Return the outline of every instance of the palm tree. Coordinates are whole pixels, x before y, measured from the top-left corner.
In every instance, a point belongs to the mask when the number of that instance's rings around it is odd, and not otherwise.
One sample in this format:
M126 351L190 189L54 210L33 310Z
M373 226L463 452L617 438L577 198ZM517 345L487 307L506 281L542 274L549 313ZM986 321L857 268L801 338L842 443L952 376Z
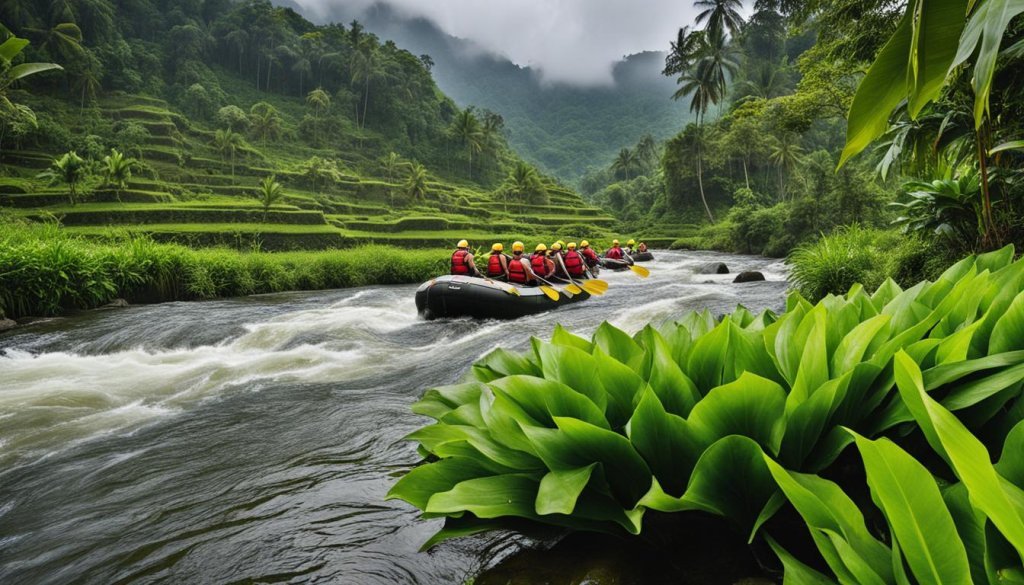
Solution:
M257 190L257 196L263 207L263 222L266 223L268 214L271 206L282 200L285 194L282 185L276 181L276 175L269 175L261 181Z
M75 77L74 88L80 91L80 108L83 113L87 97L91 101L95 101L97 93L101 90L102 66L98 58L93 55L91 51L86 50L80 66L76 68Z
M235 157L237 151L243 144L241 135L229 129L219 129L214 132L213 146L225 160L230 159L232 179L235 175Z
M787 179L789 174L803 163L804 151L797 141L797 137L790 133L785 133L779 138L775 138L772 143L769 158L778 168L778 173L780 193L780 197L784 199L787 193Z
M132 170L136 163L135 159L123 156L124 154L112 148L110 154L104 157L101 161L104 184L115 188L115 195L118 201L121 202L120 194L127 186L128 182L132 176Z
M72 22L62 22L49 29L27 29L32 33L42 39L41 48L52 56L57 56L67 61L71 60L82 55L85 49L82 44L83 36L81 29Z
M661 74L667 76L678 76L691 69L697 56L702 43L703 31L690 31L688 26L678 29L676 41L671 42L671 48L666 57L665 67Z
M737 60L737 50L720 31L709 30L700 32L696 49L694 65L679 77L678 82L682 87L672 96L675 100L693 94L690 110L698 113L698 123L703 123L706 112L712 104L718 104L725 100L729 78L735 75L739 67Z
M39 174L38 178L48 179L52 185L64 183L68 188L68 194L71 205L77 205L77 186L86 176L88 167L85 160L80 157L75 151L70 151L52 161L50 168Z
M474 113L474 108L468 107L457 115L452 124L452 133L467 150L469 163L469 177L472 178L472 169L473 153L482 151L483 147L484 134L478 119Z
M748 95L743 99L755 98L768 100L782 95L784 88L784 76L776 64L768 62L762 62L755 70L753 75L738 83L738 87Z
M355 50L353 54L351 66L353 84L361 81L363 85L362 113L361 117L357 105L356 120L360 128L365 128L366 115L370 94L370 87L371 79L376 75L378 66L377 45L373 36L367 35L361 35L354 46Z
M711 71L711 67L705 62L701 62L695 69L685 72L678 80L682 85L671 98L677 100L692 94L690 112L696 112L698 125L702 125L706 112L712 104L717 103L721 98L718 86Z
M392 151L381 159L382 166L387 174L389 183L394 183L394 174L399 169L402 164L401 156Z
M410 165L410 172L404 187L405 194L413 201L420 201L424 199L427 193L427 185L428 175L427 170L421 163L415 162Z
M635 167L637 163L637 157L635 152L628 148L622 148L613 163L611 168L615 172L617 176L624 176L627 183L631 178L631 172Z
M315 130L316 139L319 143L320 128L321 128L320 120L322 112L329 110L331 103L329 94L319 87L308 93L306 100L307 105L313 108L314 112Z
M697 16L695 20L698 25L707 20L707 30L714 34L728 32L730 36L736 37L744 24L744 20L740 13L742 6L741 0L696 0L693 6L704 9Z
M695 162L697 176L700 196L710 221L714 223L714 218L707 201L703 187L702 175L703 171L703 154L706 149L708 140L707 131L705 127L698 124L690 124L684 130L682 134L684 150Z
M250 107L250 127L254 136L259 137L263 148L265 148L267 138L277 139L281 135L282 129L282 119L277 109L272 105L266 102L259 102Z
M539 174L534 167L520 160L513 168L506 179L503 188L505 196L505 211L508 212L508 197L514 197L521 203L545 204L548 199L547 191L542 182Z
M11 36L0 45L0 152L2 152L2 143L8 126L19 121L27 121L34 127L36 123L35 113L26 105L15 103L9 95L9 89L16 82L32 75L52 70L62 70L61 66L51 63L21 63L13 66L13 62L29 43L24 39Z
M654 138L651 134L645 134L637 144L635 149L638 165L643 169L648 170L654 167L658 158L658 145Z

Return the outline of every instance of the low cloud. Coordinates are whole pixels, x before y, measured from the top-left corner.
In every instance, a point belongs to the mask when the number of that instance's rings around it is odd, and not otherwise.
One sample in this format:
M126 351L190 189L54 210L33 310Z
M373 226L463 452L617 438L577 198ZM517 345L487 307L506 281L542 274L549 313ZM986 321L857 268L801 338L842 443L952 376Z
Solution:
M412 17L426 17L449 34L473 41L484 48L507 57L519 65L535 68L546 82L580 85L604 85L612 83L612 65L626 55L647 50L666 50L678 27L692 23L695 12L690 2L673 0L390 0L389 4L401 14ZM347 13L368 9L375 0L295 0L298 4L321 15L327 14L331 8L342 6Z

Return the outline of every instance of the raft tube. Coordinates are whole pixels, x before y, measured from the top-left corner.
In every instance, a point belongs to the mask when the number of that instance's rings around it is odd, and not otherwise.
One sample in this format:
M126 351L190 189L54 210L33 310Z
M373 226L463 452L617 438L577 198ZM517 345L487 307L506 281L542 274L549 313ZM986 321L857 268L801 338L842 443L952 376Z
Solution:
M655 260L653 254L649 251L645 252L639 252L635 253L630 256L634 262L643 262Z
M558 301L551 300L539 288L520 286L476 277L445 275L426 282L417 289L415 299L419 315L427 320L443 318L468 317L479 319L512 319L548 311L589 298L589 294L584 292L576 295L561 294Z
M614 271L621 271L629 269L630 263L626 260L621 260L601 257L600 262L603 269Z

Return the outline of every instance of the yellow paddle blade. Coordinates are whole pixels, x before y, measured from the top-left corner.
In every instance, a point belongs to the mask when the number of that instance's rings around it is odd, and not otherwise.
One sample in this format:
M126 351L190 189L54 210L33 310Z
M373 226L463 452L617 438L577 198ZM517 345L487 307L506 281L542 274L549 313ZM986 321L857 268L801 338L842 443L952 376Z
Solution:
M580 286L588 293L592 295L599 296L605 294L606 290L595 283L590 281L582 281Z
M595 287L599 288L603 291L608 291L609 285L607 281L596 279L586 280L585 282L589 283Z
M574 295L579 294L584 291L580 287L574 284L569 284L566 286L566 290L570 293Z
M521 296L519 289L513 286L511 286L507 289L505 289L506 292L515 296Z
M643 278L647 278L650 274L649 270L643 267L635 265L631 265L630 268L636 274Z
M550 299L553 301L558 301L560 297L558 291L553 288L549 286L539 286L540 290Z

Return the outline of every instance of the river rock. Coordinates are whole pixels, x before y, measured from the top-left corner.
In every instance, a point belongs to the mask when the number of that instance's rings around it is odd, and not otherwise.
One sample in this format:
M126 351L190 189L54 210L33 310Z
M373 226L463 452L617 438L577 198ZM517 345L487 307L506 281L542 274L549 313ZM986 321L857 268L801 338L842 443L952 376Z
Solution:
M701 266L696 269L696 274L728 274L729 272L727 265L721 262L712 262Z
M18 324L14 320L8 319L0 319L0 331L4 331L9 330L15 328Z
M746 271L738 274L732 283L745 283L749 282L766 281L765 276L761 272L755 271Z
M124 308L129 307L129 303L123 299L119 298L115 299L103 307L108 308Z

